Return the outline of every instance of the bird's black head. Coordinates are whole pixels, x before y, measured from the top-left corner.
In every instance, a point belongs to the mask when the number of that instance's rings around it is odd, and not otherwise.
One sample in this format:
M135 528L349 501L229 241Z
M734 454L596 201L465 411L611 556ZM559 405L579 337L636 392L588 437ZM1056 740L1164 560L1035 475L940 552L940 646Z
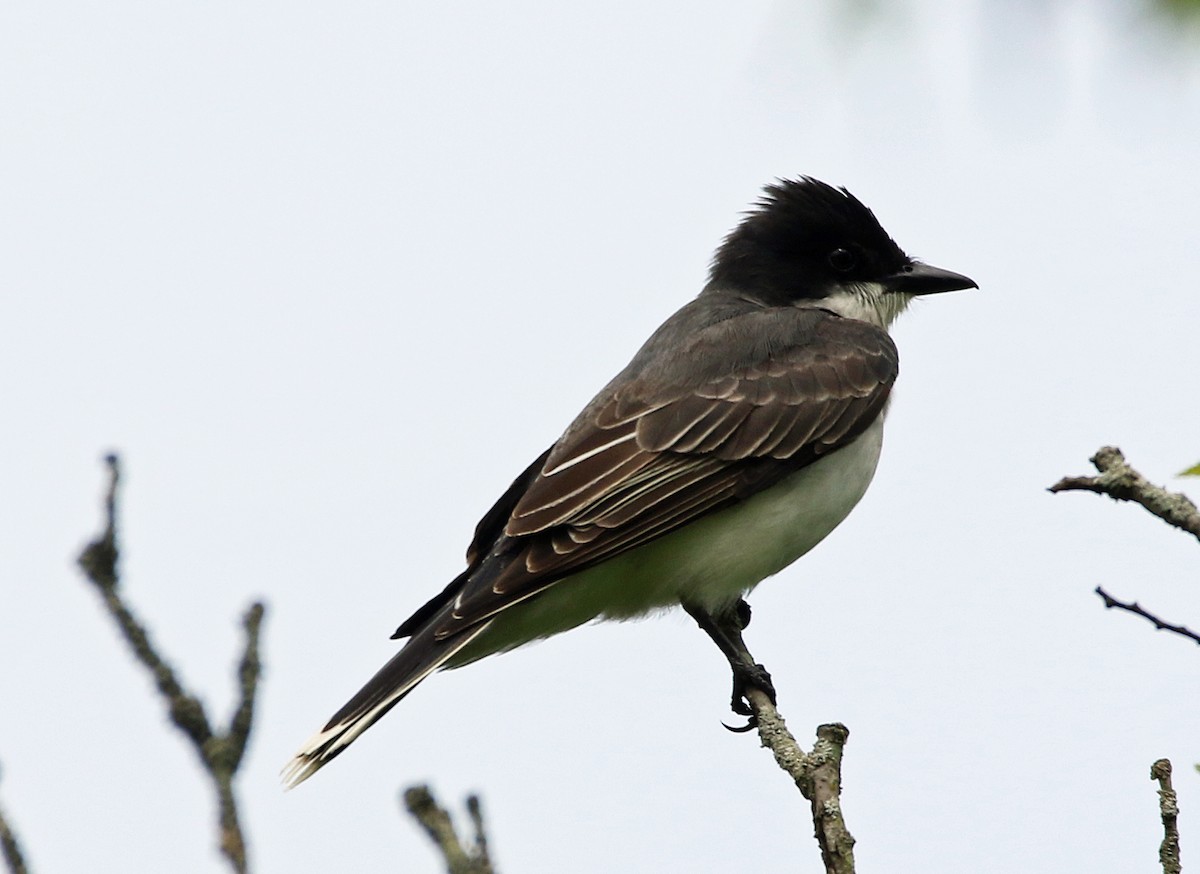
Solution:
M873 284L883 291L902 291L915 295L975 286L966 277L913 262L889 236L869 209L844 188L836 188L807 176L794 180L779 180L765 188L763 197L716 251L710 273L710 288L733 290L769 305L783 305L799 301L824 299L850 286Z

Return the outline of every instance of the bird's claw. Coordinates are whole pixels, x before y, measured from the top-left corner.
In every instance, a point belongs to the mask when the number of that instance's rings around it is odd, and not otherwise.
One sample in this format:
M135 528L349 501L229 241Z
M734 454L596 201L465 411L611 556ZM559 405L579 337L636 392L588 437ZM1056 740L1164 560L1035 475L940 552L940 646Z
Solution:
M755 715L749 716L745 725L741 726L732 726L726 723L722 722L722 726L727 730L733 733L746 733L755 729L758 727L758 720Z
M747 694L751 688L765 693L772 704L776 704L776 692L769 673L761 664L751 664L734 667L733 692L731 698L731 708L734 713L748 717L746 725L737 727L722 723L725 728L736 733L749 732L758 726L758 719Z

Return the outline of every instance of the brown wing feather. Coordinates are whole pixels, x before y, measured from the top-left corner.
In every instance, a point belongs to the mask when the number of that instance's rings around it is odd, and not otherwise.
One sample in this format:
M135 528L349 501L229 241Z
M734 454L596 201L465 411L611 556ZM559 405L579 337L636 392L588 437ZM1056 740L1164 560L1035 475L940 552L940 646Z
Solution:
M609 396L598 398L553 449L512 510L503 535L493 545L494 565L462 582L442 638L483 619L569 575L648 542L694 520L743 499L854 439L882 412L898 370L895 347L882 329L822 312L800 311L799 319L808 319L798 343L774 345L762 357L692 384L631 381Z

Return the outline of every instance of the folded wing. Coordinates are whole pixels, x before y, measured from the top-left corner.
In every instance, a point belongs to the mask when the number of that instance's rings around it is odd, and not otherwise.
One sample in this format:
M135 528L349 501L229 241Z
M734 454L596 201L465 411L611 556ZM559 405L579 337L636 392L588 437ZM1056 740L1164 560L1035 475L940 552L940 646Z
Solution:
M467 554L468 568L400 626L395 635L411 639L296 755L283 775L290 786L302 781L337 755L419 683L485 632L496 615L555 585L570 585L570 575L656 539L690 522L741 501L854 440L882 413L898 371L897 351L884 330L817 309L746 311L693 332L683 348L668 347L669 354L640 355L619 379L588 406L556 444L522 473L480 522Z
M698 518L745 499L858 437L883 410L898 371L897 352L886 331L820 310L794 310L781 319L778 311L757 311L718 323L702 332L667 373L648 373L595 400L545 457L535 475L528 470L519 495L510 495L502 513L492 509L493 526L481 526L471 549L480 567L459 580L438 619L437 637L443 640L572 574L648 542ZM710 361L732 348L748 348L749 355L726 363ZM728 333L755 337L756 343L726 342Z

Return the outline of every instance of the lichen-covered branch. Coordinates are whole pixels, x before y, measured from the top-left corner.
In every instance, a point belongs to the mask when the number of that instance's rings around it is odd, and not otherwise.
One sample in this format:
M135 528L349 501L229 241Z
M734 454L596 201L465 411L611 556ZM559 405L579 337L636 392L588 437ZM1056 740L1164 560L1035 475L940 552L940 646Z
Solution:
M114 454L104 459L110 476L105 498L105 526L99 536L84 548L78 562L87 579L93 583L110 615L138 661L147 669L166 704L170 719L191 742L203 767L212 781L218 804L219 846L235 872L243 874L248 871L246 843L239 821L238 807L233 787L233 779L243 758L253 722L254 706L261 669L259 654L259 636L265 608L261 603L253 603L242 618L245 640L238 670L238 702L227 730L214 730L201 699L186 690L174 671L154 646L147 631L124 600L119 590L117 519L117 496L120 479L120 462Z
M468 796L467 805L473 828L473 844L465 848L454 828L451 816L448 811L439 805L426 784L407 788L402 794L402 802L406 810L418 823L429 837L443 858L449 874L495 874L488 852L488 846L480 801L477 795Z
M1113 597L1098 585L1095 590L1096 594L1101 597L1106 608L1123 610L1144 618L1154 624L1156 630L1166 630L1192 640L1200 645L1200 635L1190 630L1185 626L1168 623L1143 608L1136 602L1123 602Z
M1134 501L1167 523L1200 539L1200 509L1183 493L1172 493L1151 483L1136 470L1127 464L1121 451L1114 447L1103 447L1090 459L1101 475L1093 477L1065 477L1048 489L1053 493L1068 491L1089 491L1110 496L1114 500ZM1125 602L1113 597L1098 585L1094 591L1103 601L1106 608L1123 610L1142 617L1153 623L1157 630L1165 630L1190 639L1200 644L1200 636L1181 625L1170 623L1147 611L1136 602Z
M1200 541L1200 509L1183 493L1173 493L1151 483L1136 470L1127 464L1123 455L1117 447L1103 447L1090 459L1100 473L1096 476L1065 477L1048 490L1054 493L1065 491L1088 491L1107 495L1116 500L1129 501L1140 504L1145 509L1174 527L1191 534Z
M1177 824L1179 810L1176 795L1171 782L1172 766L1168 759L1161 759L1152 764L1150 778L1159 782L1160 815L1164 830L1164 838L1160 845L1159 854L1160 861L1164 874L1180 874L1181 868L1179 834Z
M12 827L2 809L0 809L0 852L3 856L9 874L28 874L28 870L20 844Z
M777 708L767 671L754 660L742 637L742 631L749 619L749 609L742 601L735 609L714 615L692 605L683 605L729 660L735 679L734 712L744 712L737 699L742 698L750 711L750 727L756 728L762 745L771 751L779 767L791 777L804 798L810 802L814 830L827 874L854 874L853 837L846 826L840 803L842 757L849 730L842 724L824 724L818 727L816 741L811 752L805 752L791 733Z
M841 723L823 724L817 727L815 744L811 752L805 752L788 729L775 704L761 690L751 689L747 694L762 745L771 751L779 767L790 775L804 798L810 802L814 831L827 874L851 874L855 871L853 849L855 842L845 823L840 803L842 757L849 730Z
M466 800L468 814L471 818L474 843L472 850L472 854L475 858L480 869L480 874L485 874L493 870L489 852L488 840L483 816L481 799L475 794L470 794Z

